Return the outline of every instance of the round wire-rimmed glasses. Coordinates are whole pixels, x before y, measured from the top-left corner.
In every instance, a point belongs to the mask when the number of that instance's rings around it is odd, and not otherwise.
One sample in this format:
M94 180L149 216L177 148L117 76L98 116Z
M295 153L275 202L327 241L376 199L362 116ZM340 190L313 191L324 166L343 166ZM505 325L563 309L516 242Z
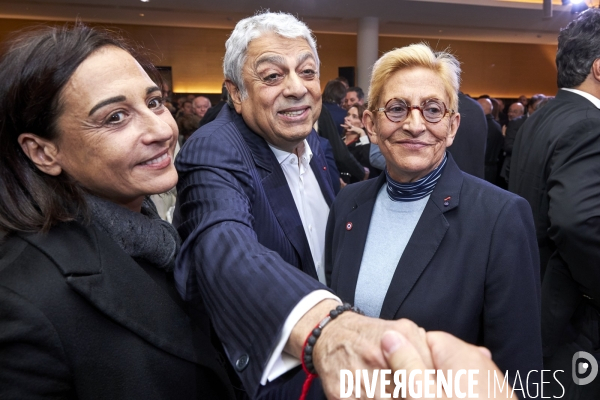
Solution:
M415 109L419 110L425 121L432 123L436 123L442 120L446 114L454 114L455 110L448 109L443 101L434 98L423 101L420 105L408 105L404 100L393 98L387 102L385 107L379 108L375 111L383 112L390 121L396 123L403 122L408 116L411 111Z

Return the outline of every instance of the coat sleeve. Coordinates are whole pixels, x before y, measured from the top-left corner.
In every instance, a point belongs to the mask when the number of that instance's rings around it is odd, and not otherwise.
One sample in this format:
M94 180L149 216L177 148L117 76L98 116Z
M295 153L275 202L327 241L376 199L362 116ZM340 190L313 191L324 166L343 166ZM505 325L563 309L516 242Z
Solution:
M539 256L530 206L523 198L511 196L499 213L493 228L488 264L486 273L483 321L483 344L491 350L493 359L503 372L509 371L509 383L513 384L517 369L524 385L529 371L542 369L542 360L540 294ZM533 377L528 382L536 382Z
M261 224L260 215L270 210L255 210L252 200L262 184L259 178L251 171L255 169L237 141L219 131L213 135L193 137L178 155L177 166L179 172L177 218L178 229L184 241L177 262L176 276L179 290L189 297L200 294L230 360L251 396L256 395L262 373L275 346L286 318L297 303L307 294L324 286L297 268L285 262L279 254L261 244L254 229L255 224Z
M562 136L553 153L548 172L549 221L548 235L557 246L558 254L567 265L572 276L579 286L583 295L589 297L596 307L600 307L600 195L600 131L598 119L586 119L574 126Z
M362 180L365 175L364 169L349 151L344 143L339 136L338 131L329 112L326 107L322 107L321 113L319 117L319 135L329 140L337 166L339 171L348 173L358 181Z
M73 396L70 378L70 372L59 336L50 322L41 311L21 296L9 289L0 286L0 399L64 399Z

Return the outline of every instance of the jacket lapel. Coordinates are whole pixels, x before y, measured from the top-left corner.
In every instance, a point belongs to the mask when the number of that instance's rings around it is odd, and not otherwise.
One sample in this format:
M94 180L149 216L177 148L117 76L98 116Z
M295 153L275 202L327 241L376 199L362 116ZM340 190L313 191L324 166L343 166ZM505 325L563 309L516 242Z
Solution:
M319 142L318 134L313 130L307 139L312 152L314 153L310 163L311 168L317 180L323 195L329 207L331 206L335 197L332 185L330 183L330 177L327 171L327 164L325 156Z
M346 229L342 246L340 253L340 261L335 263L345 267L337 269L338 275L332 277L332 288L342 300L354 304L355 291L367 237L370 223L378 191L385 182L385 174L381 174L378 179L370 181L367 188L354 199L353 210L348 213L346 220L342 221L345 225L340 229ZM349 224L352 224L349 230L345 227Z
M449 226L444 214L459 206L459 195L463 180L462 173L457 166L449 152L447 152L448 158L444 171L431 195L397 266L382 306L380 317L384 319L395 319L400 308L410 292L432 259L440 245Z
M250 130L244 122L240 115L232 111L235 124L245 141L253 156L255 164L259 167L264 191L273 212L282 230L299 255L302 261L302 270L314 278L318 279L314 263L302 222L284 174L275 156L264 139Z
M190 327L192 322L188 316L164 290L129 256L125 254L111 238L91 227L85 227L78 223L62 223L47 235L27 235L23 238L51 258L65 277L67 284L76 292L106 316L158 348L188 361L218 370L215 359L206 355L215 354L211 347L209 338L195 341ZM205 342L202 349L193 349L199 342ZM204 355L198 358L198 354Z

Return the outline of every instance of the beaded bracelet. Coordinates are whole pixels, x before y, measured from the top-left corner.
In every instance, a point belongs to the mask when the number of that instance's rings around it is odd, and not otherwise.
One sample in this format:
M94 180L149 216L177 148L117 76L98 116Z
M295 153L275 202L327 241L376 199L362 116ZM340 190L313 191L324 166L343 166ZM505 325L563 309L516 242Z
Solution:
M311 332L304 344L302 352L302 366L307 375L307 378L304 384L302 393L300 398L301 400L305 399L313 379L318 376L315 368L314 367L312 355L313 355L313 350L317 340L320 336L323 328L330 322L344 312L348 311L352 311L361 315L365 315L357 307L353 307L349 303L345 303L332 310L330 312Z

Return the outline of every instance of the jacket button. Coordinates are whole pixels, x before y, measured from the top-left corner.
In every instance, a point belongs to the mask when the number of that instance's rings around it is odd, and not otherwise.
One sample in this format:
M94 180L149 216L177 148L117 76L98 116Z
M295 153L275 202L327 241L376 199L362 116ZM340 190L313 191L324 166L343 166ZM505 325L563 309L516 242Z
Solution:
M243 371L247 366L249 362L249 356L246 354L242 354L237 360L235 364L236 370L239 372Z

